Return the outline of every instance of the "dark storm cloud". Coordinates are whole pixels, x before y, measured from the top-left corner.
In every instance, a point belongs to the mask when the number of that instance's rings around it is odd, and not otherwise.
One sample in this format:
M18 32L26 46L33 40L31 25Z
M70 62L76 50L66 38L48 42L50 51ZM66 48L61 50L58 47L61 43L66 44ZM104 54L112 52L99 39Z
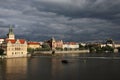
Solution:
M37 0L34 4L37 9L40 10L52 12L58 13L58 14L67 16L72 17L77 17L75 18L82 17L91 17L95 18L93 17L104 18L115 18L110 15L115 15L120 12L119 10L120 8L120 2L119 0L113 1L115 0L108 0L110 1L106 0L67 0L63 1L53 0Z
M4 30L4 34L6 32L7 34L7 29L9 28L4 28L11 24L15 26L14 29L15 34L19 37L21 38L24 37L27 39L38 40L42 40L47 39L53 36L54 36L59 39L68 40L70 41L71 40L77 41L101 39L112 38L118 40L120 39L118 36L120 35L120 31L119 33L120 27L120 0L73 0L0 0L0 30Z

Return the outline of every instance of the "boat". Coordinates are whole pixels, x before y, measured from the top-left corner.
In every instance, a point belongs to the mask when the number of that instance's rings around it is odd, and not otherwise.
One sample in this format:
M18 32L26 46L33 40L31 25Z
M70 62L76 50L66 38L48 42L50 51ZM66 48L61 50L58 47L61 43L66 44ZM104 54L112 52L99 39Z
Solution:
M68 64L69 63L68 60L62 60L61 62L65 64Z

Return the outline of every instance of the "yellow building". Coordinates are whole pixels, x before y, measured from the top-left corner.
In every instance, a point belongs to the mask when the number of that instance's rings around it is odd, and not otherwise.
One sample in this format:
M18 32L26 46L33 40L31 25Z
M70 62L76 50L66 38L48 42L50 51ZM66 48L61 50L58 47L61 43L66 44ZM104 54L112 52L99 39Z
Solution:
M40 43L38 42L31 42L31 41L27 43L28 47L29 48L36 49L37 48L41 48Z
M23 39L15 39L15 35L14 35L12 27L9 28L9 34L8 32L7 37L2 44L2 46L0 46L4 49L4 53L6 56L6 58L17 57L26 57L27 55L27 42Z

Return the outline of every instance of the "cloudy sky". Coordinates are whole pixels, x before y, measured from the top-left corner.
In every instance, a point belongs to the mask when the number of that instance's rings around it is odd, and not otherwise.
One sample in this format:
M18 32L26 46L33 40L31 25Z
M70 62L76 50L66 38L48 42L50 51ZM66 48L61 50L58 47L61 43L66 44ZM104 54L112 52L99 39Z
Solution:
M14 25L14 34L15 32L17 38L24 38L28 40L33 40L42 41L50 38L53 36L57 39L61 39L65 41L82 41L101 40L111 38L114 40L120 40L120 0L0 0L0 37L5 37L8 32L9 25Z

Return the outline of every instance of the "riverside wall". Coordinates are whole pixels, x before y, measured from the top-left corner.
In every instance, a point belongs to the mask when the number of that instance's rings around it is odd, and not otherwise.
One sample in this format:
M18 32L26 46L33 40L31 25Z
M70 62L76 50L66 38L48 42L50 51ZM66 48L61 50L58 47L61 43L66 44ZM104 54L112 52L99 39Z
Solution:
M89 53L89 50L74 50L76 51L73 50L71 51L55 51L54 54L69 54L82 53ZM52 54L54 52L52 51L36 51L35 50L34 55L41 54Z

